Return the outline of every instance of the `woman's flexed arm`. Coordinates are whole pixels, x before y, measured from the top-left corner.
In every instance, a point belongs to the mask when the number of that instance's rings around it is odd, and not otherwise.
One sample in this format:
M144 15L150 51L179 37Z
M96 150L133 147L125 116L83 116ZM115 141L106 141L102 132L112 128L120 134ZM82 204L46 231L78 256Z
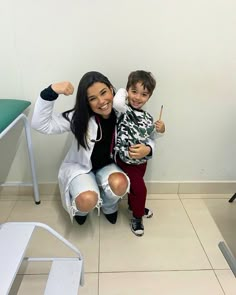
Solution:
M69 82L60 82L51 85L47 88L42 91L39 97L36 102L31 123L33 128L42 133L47 134L59 134L65 132L70 131L70 122L63 117L61 113L54 113L53 110L54 104L59 94L63 94L67 96L73 94L74 89L73 85Z

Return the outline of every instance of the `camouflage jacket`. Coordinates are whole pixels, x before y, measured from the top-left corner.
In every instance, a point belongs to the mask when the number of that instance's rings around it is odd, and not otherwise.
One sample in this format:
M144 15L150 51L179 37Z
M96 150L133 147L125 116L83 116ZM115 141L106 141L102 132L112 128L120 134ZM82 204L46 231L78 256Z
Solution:
M156 130L154 125L153 118L149 113L143 110L137 110L126 104L120 109L116 109L116 103L117 95L120 95L121 91L119 90L114 99L114 107L117 112L117 137L115 146L114 151L114 157L115 159L118 153L122 161L128 164L137 164L145 163L151 156L147 156L141 159L133 159L129 157L128 149L132 145L143 143L148 145L150 138L155 139ZM125 94L125 92L122 93Z

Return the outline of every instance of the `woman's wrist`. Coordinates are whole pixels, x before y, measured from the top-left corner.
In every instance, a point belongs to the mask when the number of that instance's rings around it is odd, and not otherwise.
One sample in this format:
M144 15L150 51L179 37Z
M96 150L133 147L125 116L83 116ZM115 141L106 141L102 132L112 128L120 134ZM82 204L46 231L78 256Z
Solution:
M46 88L42 91L41 91L40 95L42 99L49 101L52 101L57 99L58 98L58 94L52 89L51 84L50 86Z

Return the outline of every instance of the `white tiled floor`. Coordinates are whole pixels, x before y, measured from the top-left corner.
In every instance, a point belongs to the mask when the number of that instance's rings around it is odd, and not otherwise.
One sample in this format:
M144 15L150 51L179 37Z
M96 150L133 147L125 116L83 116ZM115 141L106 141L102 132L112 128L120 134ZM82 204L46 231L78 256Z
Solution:
M102 214L99 218L94 211L84 225L72 224L66 212L62 208L59 198L44 197L40 205L36 206L30 197L0 196L0 222L13 221L39 221L47 224L56 230L81 250L84 256L85 266L85 286L79 289L79 294L84 295L177 295L236 295L236 279L231 271L218 247L218 243L225 239L232 250L236 251L236 237L235 233L236 217L236 201L230 204L227 200L231 195L169 195L148 195L147 205L154 211L153 219L144 219L145 235L140 238L133 235L129 228L129 214L127 210L127 200L121 201L118 219L116 225L109 224ZM31 264L19 270L20 271L11 294L30 295L42 295L46 283L49 266L44 263L35 265ZM60 256L71 255L70 251L42 230L37 230L26 254L37 256Z

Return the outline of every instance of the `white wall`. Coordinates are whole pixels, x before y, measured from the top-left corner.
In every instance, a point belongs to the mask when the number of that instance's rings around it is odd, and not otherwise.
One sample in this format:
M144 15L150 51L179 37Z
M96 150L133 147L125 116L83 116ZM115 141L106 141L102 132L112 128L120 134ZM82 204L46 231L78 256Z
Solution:
M164 104L163 119L166 124L166 134L158 143L158 151L149 163L146 179L153 181L208 181L212 180L227 181L236 179L236 135L235 131L236 89L236 2L232 0L111 0L43 0L39 1L21 0L2 0L0 12L0 33L1 39L0 70L0 97L29 99L34 103L41 89L56 81L69 80L77 87L80 78L86 71L97 70L106 74L117 88L124 86L130 71L138 69L151 70L157 79L158 86L146 109L155 117L159 115L160 106ZM44 136L32 130L39 182L56 182L58 168L64 156L68 142L68 135L54 136ZM0 144L1 180L10 182L31 180L23 135L18 142L13 136L9 136ZM56 106L58 111L73 107L74 97L60 97ZM12 151L11 161L6 161L4 154L14 145L18 151Z

